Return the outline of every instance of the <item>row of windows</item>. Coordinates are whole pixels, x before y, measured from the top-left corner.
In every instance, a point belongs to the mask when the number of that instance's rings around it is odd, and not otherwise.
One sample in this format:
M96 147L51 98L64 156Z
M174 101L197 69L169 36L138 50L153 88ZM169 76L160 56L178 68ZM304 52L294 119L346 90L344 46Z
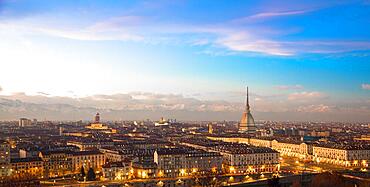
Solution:
M96 155L94 156L85 156L77 157L74 159L81 160L79 159L83 160L96 159L102 159L105 157L101 155L97 155L99 156Z
M19 169L29 169L36 168L34 169L41 168L42 168L42 165L38 165L40 166L20 166L14 167L12 168Z

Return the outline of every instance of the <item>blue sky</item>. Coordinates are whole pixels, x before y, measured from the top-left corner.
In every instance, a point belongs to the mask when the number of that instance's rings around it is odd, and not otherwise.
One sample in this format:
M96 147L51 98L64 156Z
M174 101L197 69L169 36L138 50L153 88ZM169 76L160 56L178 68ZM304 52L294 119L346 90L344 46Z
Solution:
M23 92L27 95L35 95L46 92L49 97L59 96L68 97L84 97L100 94L110 95L119 93L146 92L161 94L176 94L201 100L221 100L232 103L242 102L245 84L250 86L255 100L252 104L259 112L277 112L296 111L346 113L351 117L356 118L353 114L361 113L361 119L369 119L370 103L370 1L207 1L43 1L1 0L0 5L0 46L1 66L0 83L2 94L8 96L18 92Z

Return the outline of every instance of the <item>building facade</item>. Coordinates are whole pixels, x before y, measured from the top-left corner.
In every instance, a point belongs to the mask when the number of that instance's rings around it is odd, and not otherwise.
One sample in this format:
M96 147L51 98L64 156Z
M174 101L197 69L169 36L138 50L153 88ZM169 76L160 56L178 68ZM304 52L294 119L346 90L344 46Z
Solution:
M78 152L74 152L71 154L72 170L73 173L79 173L82 167L86 170L87 170L90 168L91 168L95 171L101 171L102 169L102 167L105 163L105 155L99 151L82 151Z
M133 170L132 172L131 162L110 162L102 166L102 170L104 179L109 180L125 180L131 178L132 174Z
M352 166L357 167L368 167L368 164L370 160L370 149L363 149L362 147L354 145L348 146L340 146L330 145L326 144L328 145L321 145L313 146L313 160L317 162L321 162L339 165L350 167Z
M325 143L321 144L313 144L295 140L279 140L279 141L275 139L271 140L268 139L250 138L218 137L211 136L207 139L235 143L242 143L262 147L268 147L279 152L282 156L288 156L311 160L318 162L323 162L338 165L350 167L367 167L370 160L370 148L368 145L359 143L359 144L354 143L350 144L340 144L342 143L334 144L335 143L329 144Z
M19 121L19 126L22 127L31 126L32 125L32 121L30 119L24 118L20 118Z
M44 166L44 176L45 178L56 177L64 176L70 174L72 174L72 162L71 155L72 157L72 152L68 151L45 151L39 153L39 157L43 160Z
M141 179L154 178L159 176L163 176L161 172L158 172L157 168L158 168L156 163L151 159L139 159L132 162L132 170L131 172L133 177L136 178Z
M208 152L201 150L190 149L174 148L168 148L166 149L160 149L154 153L154 162L157 163L158 167L159 176L170 177L174 177L185 176L197 173L203 174L210 173L216 173L221 172L222 168L222 157L219 153L213 152Z
M11 175L10 154L10 146L9 142L2 140L0 140L0 178L3 178Z
M243 144L229 143L214 147L214 150L219 152L223 155L224 159L224 171L227 173L251 173L270 172L268 173L276 172L280 170L279 157L279 152L276 151L269 148L259 147L253 147Z
M29 157L27 158L17 158L11 159L11 161L12 175L25 176L30 176L38 178L43 178L44 173L44 169L43 160L39 157Z
M281 155L289 156L301 158L301 159L308 158L312 155L312 145L306 143L289 141L284 141L286 142L274 140L273 139L271 148L281 153Z
M80 140L74 141L69 141L68 140L67 145L72 145L80 148L80 151L85 151L94 149L98 149L104 147L114 146L114 142L112 141L92 141L88 139L82 138Z

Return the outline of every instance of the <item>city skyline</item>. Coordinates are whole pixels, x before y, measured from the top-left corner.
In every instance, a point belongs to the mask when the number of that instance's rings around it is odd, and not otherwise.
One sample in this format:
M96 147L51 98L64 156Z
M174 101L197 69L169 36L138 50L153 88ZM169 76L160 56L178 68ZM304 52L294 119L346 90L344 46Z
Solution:
M161 116L186 120L239 120L244 107L244 89L247 84L251 90L250 95L251 109L256 120L305 121L349 121L370 122L370 25L367 19L370 15L370 1L365 1L285 2L264 1L252 2L236 1L232 3L225 1L160 1L156 2L140 1L80 1L47 2L43 1L6 1L0 1L0 112L0 120L15 120L21 117L55 120L69 120L86 119L99 110L107 120L132 119L157 119Z

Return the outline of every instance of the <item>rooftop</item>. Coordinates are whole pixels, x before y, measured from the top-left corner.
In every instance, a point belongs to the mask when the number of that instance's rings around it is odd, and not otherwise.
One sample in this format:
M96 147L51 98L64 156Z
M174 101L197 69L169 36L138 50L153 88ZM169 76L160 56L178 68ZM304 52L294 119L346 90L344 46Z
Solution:
M202 150L192 148L188 147L182 147L180 148L166 148L158 149L157 152L158 155L185 155L189 157L206 156L218 156L221 154L213 152L209 152Z
M39 157L28 157L26 158L11 158L11 163L15 163L26 162L34 162L41 161L43 160Z
M321 143L315 144L315 147L321 147L337 149L350 150L370 150L370 145L362 143L363 144L352 142L354 143Z
M97 150L93 150L91 151L86 151L72 152L72 155L75 156L90 155L104 154Z
M125 167L130 165L130 163L126 162L110 162L102 166L104 168L121 167Z

